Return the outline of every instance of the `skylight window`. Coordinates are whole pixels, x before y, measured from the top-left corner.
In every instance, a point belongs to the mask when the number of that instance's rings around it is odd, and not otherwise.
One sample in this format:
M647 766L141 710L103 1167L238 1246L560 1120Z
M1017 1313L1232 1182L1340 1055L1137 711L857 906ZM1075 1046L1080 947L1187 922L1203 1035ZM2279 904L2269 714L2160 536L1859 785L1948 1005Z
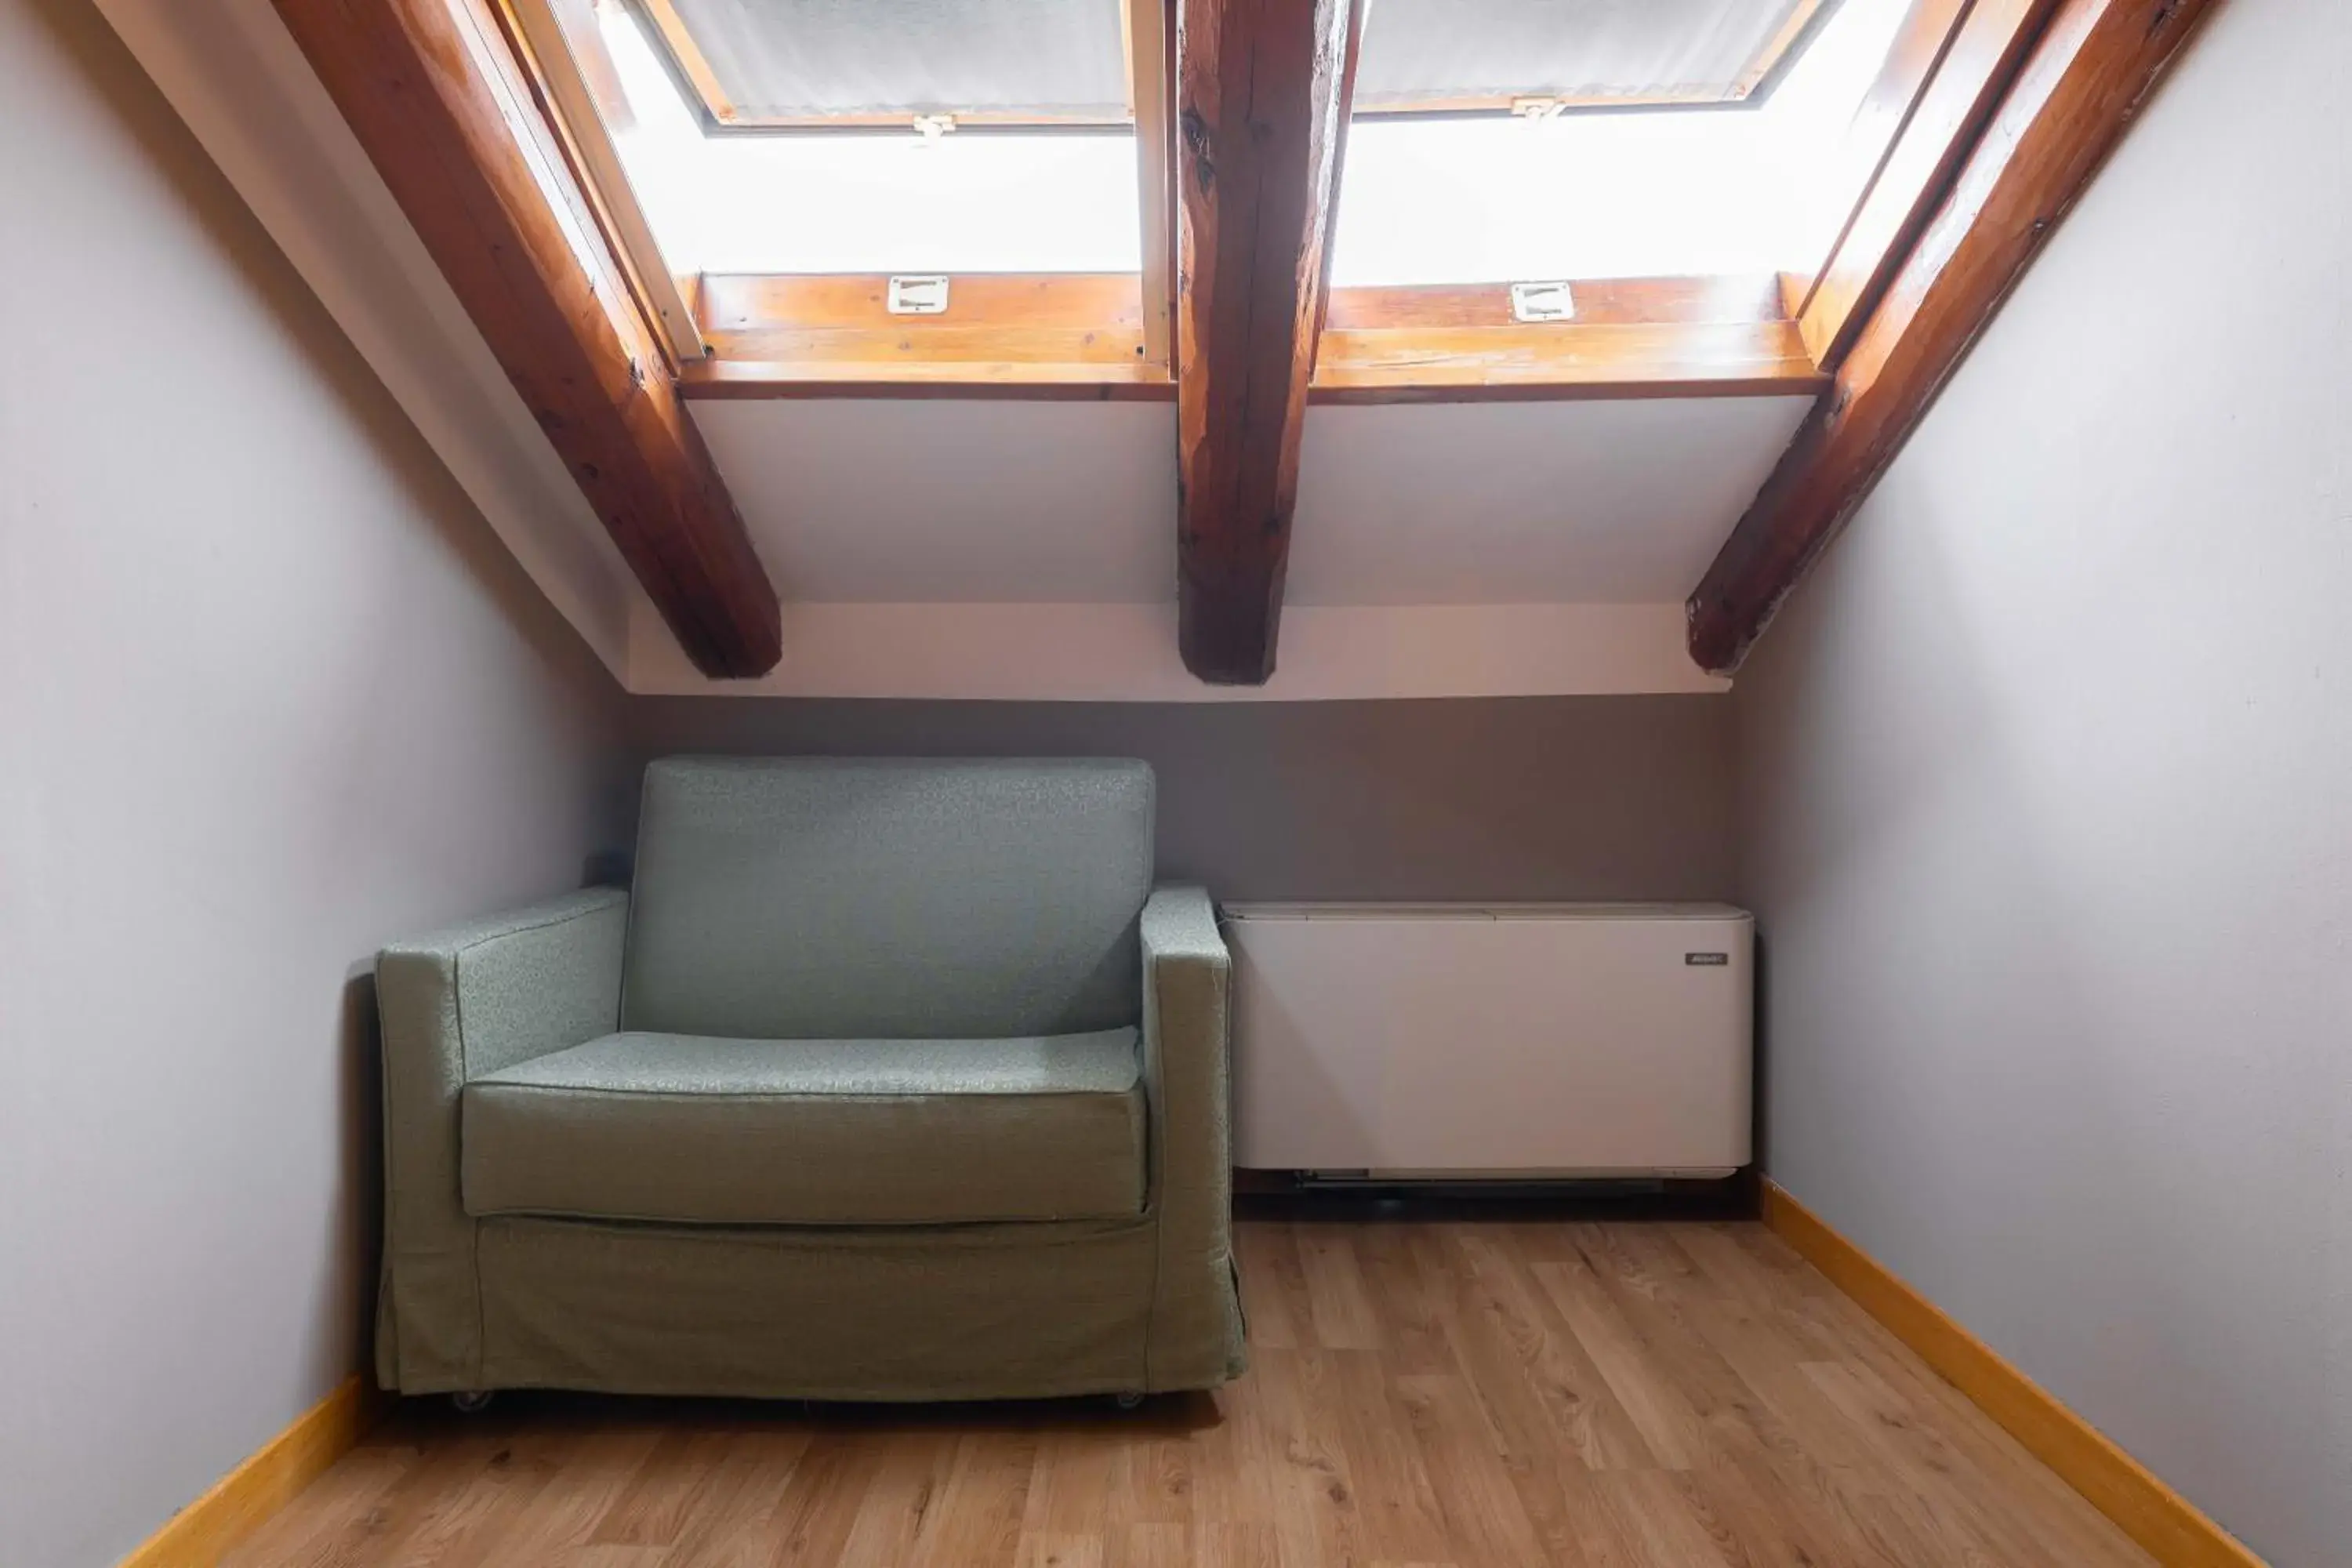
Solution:
M1559 110L1737 103L1752 98L1772 79L1832 0L1381 0L1368 8L1354 99L1357 116L1445 111L1540 113Z
M1317 400L1568 395L1629 386L1650 395L1784 395L1822 382L1882 250L1937 177L1935 138L1966 123L1968 79L1956 78L1890 183L1874 224L1850 228L1962 28L1984 36L1965 58L1998 68L2025 21L1943 0L1375 0L1340 72L1318 66L1342 30L1334 14L1223 9L1208 0L509 0L608 235L627 253L630 285L698 396L895 395L1171 397L1217 292L1178 278L1179 260L1278 281L1312 244L1328 258L1328 294L1312 302L1304 374ZM1322 140L1334 98L1352 104L1339 186L1219 226L1220 186L1255 192L1254 158L1276 181L1321 182L1333 166ZM1203 236L1245 237L1247 255L1188 249Z
M914 120L950 117L960 125L1118 125L1132 122L1121 0L988 0L985 4L940 5L937 0L871 0L850 5L836 0L639 0L638 12L651 25L667 65L714 130L841 128L852 124L904 125Z
M652 0L642 7L595 0L594 43L609 59L619 104L602 106L608 131L669 268L677 273L1135 272L1141 247L1136 142L1125 97L1120 0L1009 6L1035 30L1021 35L990 25L927 42L915 31L919 9L888 5L857 7ZM1030 52L1051 58L1024 68L1024 37ZM999 8L965 7L983 18Z
M905 0L573 0L564 23L653 236L673 274L1135 273L1147 243L1134 125L1129 0L1015 0L944 6ZM1367 9L1331 276L1337 287L1770 272L1811 264L1836 232L1841 141L1906 16L1907 0L1381 0Z
M1497 11L1508 28L1486 44L1443 57L1466 98L1495 109L1496 85L1525 84L1514 113L1397 119L1381 113L1384 51L1404 50L1395 17L1410 18L1411 42L1425 59L1444 34L1423 12L1454 9L1429 0L1382 0L1370 10L1339 211L1332 282L1339 287L1769 272L1815 263L1835 235L1843 137L1908 11L1906 0L1846 0L1808 20L1815 36L1783 46L1791 58L1761 67L1748 45L1799 19L1803 9L1706 0L1661 0L1654 6L1482 1L1468 9ZM1502 36L1535 64L1509 76Z

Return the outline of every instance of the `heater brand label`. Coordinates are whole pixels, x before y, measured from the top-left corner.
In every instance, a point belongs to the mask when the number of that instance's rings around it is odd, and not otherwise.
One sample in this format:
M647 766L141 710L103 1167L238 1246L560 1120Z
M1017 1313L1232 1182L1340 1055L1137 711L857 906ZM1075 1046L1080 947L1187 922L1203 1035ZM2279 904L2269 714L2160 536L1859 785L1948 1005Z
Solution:
M1727 966L1729 954L1723 952L1693 952L1685 953L1685 964L1689 966Z

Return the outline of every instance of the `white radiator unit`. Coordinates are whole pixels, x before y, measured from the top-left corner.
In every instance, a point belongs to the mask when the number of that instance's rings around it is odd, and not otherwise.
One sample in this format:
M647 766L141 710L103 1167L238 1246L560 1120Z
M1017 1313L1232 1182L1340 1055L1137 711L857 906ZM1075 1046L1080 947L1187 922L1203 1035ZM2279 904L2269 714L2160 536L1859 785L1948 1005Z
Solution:
M1258 904L1228 907L1225 931L1234 955L1235 1163L1244 1168L1386 1179L1718 1176L1750 1161L1752 1066L1752 918L1725 905L1441 906Z

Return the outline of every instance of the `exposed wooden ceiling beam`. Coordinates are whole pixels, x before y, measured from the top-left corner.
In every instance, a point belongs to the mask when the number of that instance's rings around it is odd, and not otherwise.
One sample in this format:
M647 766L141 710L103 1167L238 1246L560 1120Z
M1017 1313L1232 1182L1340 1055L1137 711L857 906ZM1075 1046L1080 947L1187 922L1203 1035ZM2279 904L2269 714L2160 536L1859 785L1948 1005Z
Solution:
M1351 0L1179 0L1177 39L1178 311L1176 341L1180 441L1179 641L1185 665L1203 681L1261 685L1273 674L1306 405L1321 321L1356 20Z
M2063 0L1842 364L1826 393L1687 602L1690 652L1699 665L1715 673L1734 670L1801 574L1864 499L2048 236L2079 197L2199 22L2221 0Z
M679 397L676 379L519 55L506 18L488 0L273 0L277 9L492 351L696 667L713 676L752 677L772 668L781 655L779 603L733 504Z

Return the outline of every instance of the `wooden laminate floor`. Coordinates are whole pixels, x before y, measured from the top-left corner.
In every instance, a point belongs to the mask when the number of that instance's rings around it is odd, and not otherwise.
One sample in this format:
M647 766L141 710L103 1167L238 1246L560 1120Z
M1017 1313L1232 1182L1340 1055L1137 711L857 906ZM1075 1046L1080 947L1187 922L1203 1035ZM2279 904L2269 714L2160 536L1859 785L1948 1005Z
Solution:
M1238 1229L1254 1370L1215 1394L1166 1397L1123 1415L1104 1401L913 1410L506 1395L486 1415L460 1418L440 1402L414 1402L225 1561L233 1567L559 1564L566 1568L751 1568L798 1563L934 1568L1126 1568L1163 1564L1706 1568L2147 1563L2146 1555L1770 1235L1754 1224L1252 1222Z

